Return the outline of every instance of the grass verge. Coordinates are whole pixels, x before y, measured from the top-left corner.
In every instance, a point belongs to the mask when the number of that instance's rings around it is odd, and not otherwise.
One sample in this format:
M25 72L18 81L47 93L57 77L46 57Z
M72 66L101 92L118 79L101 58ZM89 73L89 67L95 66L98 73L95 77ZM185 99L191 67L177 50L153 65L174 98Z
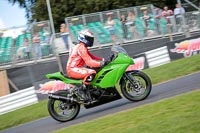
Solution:
M195 72L200 71L200 55L196 55L191 57L182 59L154 68L144 70L144 72L148 74L149 75L151 79L153 84L154 84L166 81L171 79L189 74ZM46 100L39 103L11 112L6 114L0 115L0 130L2 130L28 122L44 117L45 117L49 115L47 111L47 102Z
M29 106L23 108L18 110L1 115L0 116L0 131L5 129L8 128L29 122L49 115L47 109L47 100L43 100L45 101L42 101L36 104Z
M168 132L175 133L179 133L186 132L195 133L199 132L200 128L200 108L199 104L200 98L200 89L195 91L191 92L167 99L154 103L146 105L133 109L127 111L121 112L101 118L84 123L73 126L63 129L59 130L53 133L94 133L92 132L99 133L132 133L130 132L139 133L147 133L151 132L156 133L165 133L163 132L170 133Z
M200 71L200 55L197 55L190 57L174 61L170 63L157 67L149 69L144 70L145 73L149 75L151 79L153 84L161 83L162 82L172 79L182 76L199 71Z

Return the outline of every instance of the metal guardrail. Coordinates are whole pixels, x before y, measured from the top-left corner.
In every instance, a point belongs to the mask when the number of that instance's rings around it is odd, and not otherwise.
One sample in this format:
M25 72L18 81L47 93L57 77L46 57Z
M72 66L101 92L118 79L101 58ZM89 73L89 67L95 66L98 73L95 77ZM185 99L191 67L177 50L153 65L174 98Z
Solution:
M147 58L148 63L150 68L162 65L170 62L170 59L168 51L167 46L163 46L165 47L158 48L150 51L145 52L145 54Z
M0 97L0 115L3 114L7 113L26 106L31 105L38 102L38 100L37 96L35 92L35 88L33 87L31 87L29 88L15 92L16 93L9 94L5 96Z

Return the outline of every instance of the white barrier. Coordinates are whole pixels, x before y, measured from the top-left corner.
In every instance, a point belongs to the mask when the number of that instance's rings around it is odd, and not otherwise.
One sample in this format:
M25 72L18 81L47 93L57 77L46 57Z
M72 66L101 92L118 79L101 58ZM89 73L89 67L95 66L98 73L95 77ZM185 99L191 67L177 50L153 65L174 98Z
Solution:
M168 51L167 46L163 46L165 47L158 48L147 52L145 52L148 62L150 68L162 65L170 62L170 59Z
M16 92L5 96L0 97L0 115L17 109L30 105L31 105L38 102L38 99L36 94L35 91L34 87L32 87L22 90Z

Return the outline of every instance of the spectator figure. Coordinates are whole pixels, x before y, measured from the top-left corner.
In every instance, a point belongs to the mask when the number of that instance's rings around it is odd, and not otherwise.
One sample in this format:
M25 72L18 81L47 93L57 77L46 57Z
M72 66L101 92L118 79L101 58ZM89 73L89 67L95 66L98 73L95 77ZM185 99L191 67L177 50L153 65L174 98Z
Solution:
M3 37L3 32L0 31L0 38Z
M65 44L66 50L70 49L69 48L68 34L69 35L68 29L65 23L62 23L60 26L60 30L61 36Z
M166 17L168 16L172 16L173 15L173 11L169 9L168 10L168 6L164 6L162 14Z
M161 12L159 8L155 8L154 11L154 15L156 26L158 33L159 34L161 34L160 21L161 15L162 17Z
M168 29L168 32L171 33L173 28L172 29L172 25L173 27L171 19L173 19L173 11L169 9L168 10L168 6L164 6L164 8L162 9L164 9L162 13L162 17L166 20Z
M124 39L127 39L127 30L126 21L127 23L126 16L125 15L121 15L121 19L120 20L122 27L124 35Z
M135 20L136 18L133 12L131 11L129 11L128 16L128 22L130 25L130 29L134 38L136 38L135 25Z
M149 22L151 18L148 14L148 12L149 11L145 10L144 9L142 18L144 22L144 25L145 31L144 31L147 37L148 36L150 35L149 26Z
M51 37L50 37L49 33L44 33L45 37L45 38L44 42L48 44L50 43L50 41Z
M150 19L150 15L149 17L147 10L145 10L143 11L143 15L142 19L143 19L145 23L145 27L148 27L148 23Z
M25 38L23 44L23 45L25 48L25 58L29 60L30 60L31 46L30 46L28 38Z
M52 53L51 39L50 33L46 32L48 33L44 33L45 37L43 45L44 50L42 54L44 55L42 56L47 56Z
M173 11L168 9L168 6L164 6L164 8L162 9L164 9L162 13L162 18L163 16L166 20L168 25L172 24L170 19L171 17L172 15L173 17Z
M37 35L36 33L32 39L34 50L35 54L37 59L41 59L42 57L42 52L40 42L40 38L38 32Z
M182 19L181 20L183 14L184 16L185 13L185 9L178 4L176 4L176 8L174 10L174 14L176 19L176 23L178 26L179 27L181 23Z
M114 27L115 23L111 16L109 15L107 19L106 27L107 25L108 27L108 29L111 36L112 41L115 42L115 34Z

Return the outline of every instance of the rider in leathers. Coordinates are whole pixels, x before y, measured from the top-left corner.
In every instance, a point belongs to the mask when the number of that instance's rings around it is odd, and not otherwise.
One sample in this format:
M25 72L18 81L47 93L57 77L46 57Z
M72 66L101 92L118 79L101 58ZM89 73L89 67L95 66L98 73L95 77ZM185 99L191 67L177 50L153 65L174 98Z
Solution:
M84 67L85 64L90 67L94 68L95 67L102 67L100 66L104 65L104 59L93 55L88 51L88 47L92 47L93 46L94 38L93 33L89 30L83 30L85 31L81 31L78 36L78 40L81 42L75 46L70 52L68 61L66 69L68 76L75 79L83 79L83 84L85 85L89 85L94 78L95 78L96 72L95 70ZM84 97L83 99L85 99Z

